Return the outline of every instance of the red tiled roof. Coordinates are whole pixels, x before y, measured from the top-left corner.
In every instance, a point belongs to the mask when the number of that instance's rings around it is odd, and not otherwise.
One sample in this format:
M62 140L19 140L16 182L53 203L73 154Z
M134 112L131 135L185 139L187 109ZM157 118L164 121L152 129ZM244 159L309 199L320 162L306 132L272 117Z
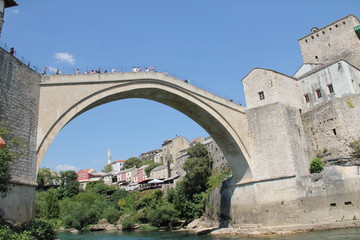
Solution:
M111 163L112 164L118 162L125 162L127 160L117 160Z
M194 143L200 140L202 137L197 137L199 138L195 138L191 143Z

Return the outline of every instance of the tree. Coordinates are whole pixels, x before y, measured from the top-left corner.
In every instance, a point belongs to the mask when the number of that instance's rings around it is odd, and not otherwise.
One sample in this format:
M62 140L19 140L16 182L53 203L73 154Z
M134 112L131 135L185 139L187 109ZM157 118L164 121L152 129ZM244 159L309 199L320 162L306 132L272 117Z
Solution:
M184 163L183 168L186 172L186 174L183 180L184 184L184 188L185 188L188 195L191 195L202 192L205 192L208 186L209 177L211 176L212 166L212 161L207 150L205 146L201 144L196 144L195 146L191 147L188 151L190 158Z
M188 149L188 151L190 158L184 163L183 168L186 172L186 174L182 181L181 181L176 185L176 189L174 191L170 191L168 197L169 202L173 203L176 210L180 212L180 216L188 222L192 220L201 216L204 210L205 206L205 200L207 192L209 179L211 175L212 169L212 160L209 156L209 154L205 146L201 144L196 144L196 145Z
M106 197L110 192L114 192L116 188L114 186L110 186L101 181L97 182L92 182L88 183L86 188L86 192L92 192L97 194L104 195Z
M44 209L45 216L43 216L47 219L51 219L58 218L59 216L60 211L59 202L57 195L57 191L55 189L51 189L46 192L44 199L45 204Z
M152 225L160 227L161 226L166 226L172 228L179 220L178 215L179 215L178 211L174 208L174 206L166 202L165 204L159 205L158 205L154 208L150 209L150 210L147 215L150 223Z
M155 162L151 163L150 162L149 167L148 165L145 169L145 172L147 176L151 176L150 175L151 170L152 170L156 167L162 165L161 163L153 163Z
M78 181L77 180L77 175L75 171L69 170L68 171L64 171L60 172L60 179L61 185L59 189L58 190L58 194L59 198L70 197L77 195L79 192L79 187L80 185Z
M37 179L38 188L44 188L50 186L52 186L58 181L59 177L57 173L48 168L41 168L38 170Z
M134 165L137 169L138 168L142 165L142 161L138 158L136 157L132 157L130 158L124 162L124 166L123 164L124 169L128 169L134 167Z
M111 164L108 164L105 166L104 167L102 170L102 172L108 173L112 171L112 167Z
M4 198L7 194L7 193L11 191L11 182L10 184L11 176L11 168L13 164L14 159L20 155L19 151L20 151L25 143L17 138L18 137L11 138L9 137L10 133L9 133L8 129L2 126L1 121L0 124L0 136L5 139L6 139L8 143L5 147L0 149L0 196Z
M11 176L12 156L7 146L6 148L0 149L0 193L1 197L5 197L7 194L7 193L11 191L11 186L10 184Z

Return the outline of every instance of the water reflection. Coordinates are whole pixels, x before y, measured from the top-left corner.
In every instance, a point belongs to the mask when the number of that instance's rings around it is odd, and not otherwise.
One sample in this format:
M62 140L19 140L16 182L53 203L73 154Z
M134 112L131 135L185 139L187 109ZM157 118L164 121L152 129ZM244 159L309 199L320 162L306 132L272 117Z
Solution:
M302 233L280 236L255 237L239 236L214 236L208 235L202 236L198 236L184 232L136 232L138 231L130 232L119 232L113 233L95 232L82 232L76 235L68 233L60 233L58 236L59 239L64 240L123 240L158 240L156 239L171 240L186 239L203 240L207 239L212 240L235 240L233 239L242 240L267 240L271 239L276 240L345 240L360 240L360 228L352 228L350 229L345 229L322 231L314 232Z

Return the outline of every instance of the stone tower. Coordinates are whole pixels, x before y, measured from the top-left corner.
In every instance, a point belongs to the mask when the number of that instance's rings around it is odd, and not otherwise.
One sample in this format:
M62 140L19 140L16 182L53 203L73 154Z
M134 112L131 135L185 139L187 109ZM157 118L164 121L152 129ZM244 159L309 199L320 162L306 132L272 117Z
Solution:
M18 4L13 0L0 0L0 35L1 37L2 27L4 22L4 18L5 8L16 6L18 6Z
M313 27L310 34L303 37L298 40L302 55L304 64L321 64L325 65L341 59L346 61L355 67L360 68L360 63L358 60L360 57L360 24L359 19L352 15L349 15L332 23L320 29Z
M108 154L107 161L108 159L108 164L111 164L111 158L112 160L111 154L110 147L108 150Z

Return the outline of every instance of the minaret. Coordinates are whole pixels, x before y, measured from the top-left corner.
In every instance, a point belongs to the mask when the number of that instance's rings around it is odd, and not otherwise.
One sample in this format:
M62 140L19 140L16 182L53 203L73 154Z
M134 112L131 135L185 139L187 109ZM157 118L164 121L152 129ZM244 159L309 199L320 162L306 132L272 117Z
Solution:
M13 0L0 0L0 37L1 35L2 28L4 21L4 14L5 8L16 6L18 6L16 2Z
M111 156L110 147L108 150L108 164L111 164Z

